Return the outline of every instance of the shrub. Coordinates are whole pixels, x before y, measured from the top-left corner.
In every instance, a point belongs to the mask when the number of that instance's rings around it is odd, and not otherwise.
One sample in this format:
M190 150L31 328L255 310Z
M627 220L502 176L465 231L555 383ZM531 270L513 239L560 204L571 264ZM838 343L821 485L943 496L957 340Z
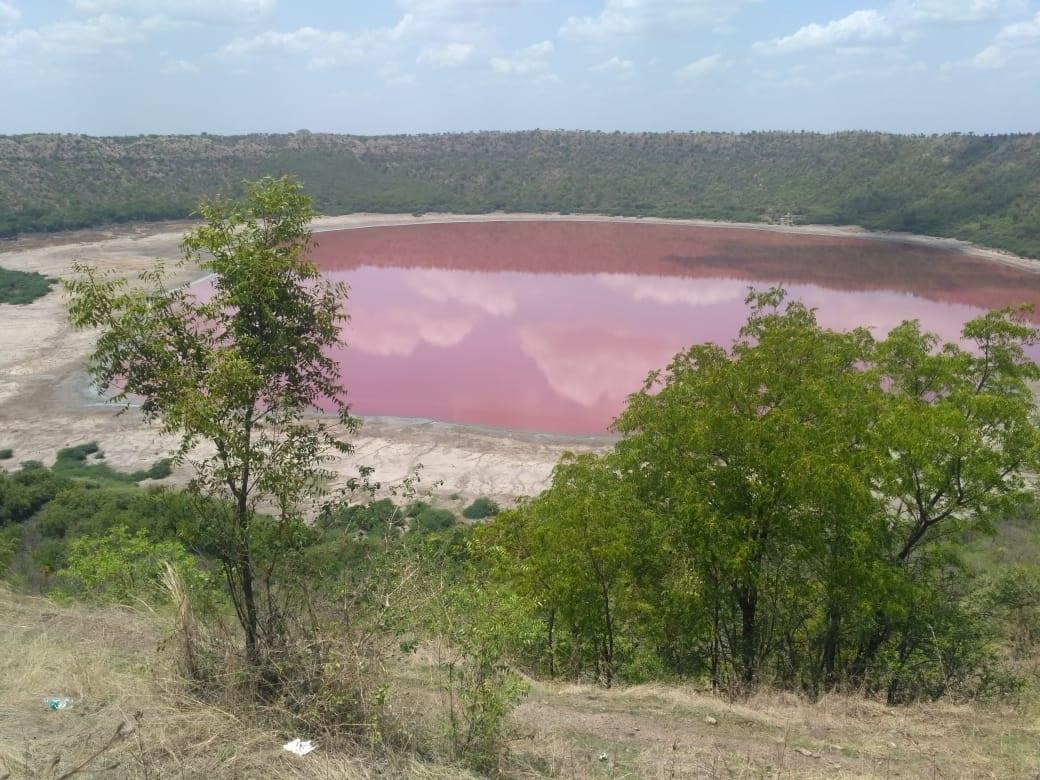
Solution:
M95 462L105 457L97 442L89 442L59 450L53 470L69 477L121 483L135 483L148 479L162 479L172 474L172 458L161 459L147 469L130 472L119 471L106 464ZM93 461L89 460L90 455L94 457Z
M198 568L195 558L189 554L180 543L172 540L157 540L141 529L132 534L124 526L116 526L103 535L82 537L69 543L64 567L58 571L60 585L58 592L65 595L74 595L96 601L129 604L138 602L159 603L167 601L170 595L163 584L166 563L174 568L196 603L214 590L208 576Z
M400 510L389 497L366 504L345 504L325 508L318 517L317 524L324 529L359 530L368 533L384 530L393 520L395 516Z
M454 526L456 519L454 513L449 510L436 508L423 501L418 501L410 505L406 513L407 517L412 519L411 530L418 533L427 533L444 531Z
M499 513L500 509L497 503L485 497L479 497L463 510L463 517L470 519L484 519L495 516Z
M27 272L0 268L0 304L6 304L23 305L31 303L49 292L54 280L35 272Z
M68 481L56 475L38 463L26 462L20 470L10 473L0 472L0 527L10 523L21 523L26 521L68 486Z
M13 449L9 448L2 448L0 451L0 460L7 460L13 458Z

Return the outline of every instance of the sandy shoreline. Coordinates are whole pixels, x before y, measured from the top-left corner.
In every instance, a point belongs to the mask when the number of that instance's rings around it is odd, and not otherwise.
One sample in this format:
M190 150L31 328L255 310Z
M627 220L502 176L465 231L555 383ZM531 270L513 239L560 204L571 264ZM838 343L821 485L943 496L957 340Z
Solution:
M0 448L12 447L16 457L7 466L31 459L50 461L60 447L97 439L114 467L136 467L166 455L170 446L132 410L123 414L91 404L82 392L86 381L82 366L93 345L91 334L75 333L67 326L61 292L56 291L28 306L0 305ZM516 432L401 418L374 418L366 420L352 457L336 462L335 470L345 476L354 474L359 464L371 465L384 482L399 479L421 462L425 485L441 484L434 490L446 503L456 493L461 500L487 494L503 500L540 491L559 456L567 450L603 448L612 437L586 437ZM180 221L109 227L47 235L32 235L0 242L0 266L58 276L68 275L74 262L80 260L129 276L152 266L157 258L172 261L180 258L180 236L194 223ZM582 215L492 213L483 215L428 214L418 218L411 215L357 214L315 219L314 232L370 227L490 221L609 221L755 230L909 243L977 256L1035 273L1040 271L1040 262L974 246L959 240L866 231L853 227L776 225ZM198 269L183 267L177 273L185 282L199 277Z

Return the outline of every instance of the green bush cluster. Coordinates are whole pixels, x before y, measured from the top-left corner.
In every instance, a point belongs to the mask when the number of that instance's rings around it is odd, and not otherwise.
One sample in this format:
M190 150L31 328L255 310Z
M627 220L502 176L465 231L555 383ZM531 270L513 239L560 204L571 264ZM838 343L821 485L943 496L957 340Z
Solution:
M147 469L130 472L119 471L102 462L104 455L96 441L59 450L53 470L57 473L68 477L116 483L137 483L147 479L159 480L169 476L172 472L172 458L160 459Z
M462 512L463 517L467 519L484 519L495 516L500 512L500 508L497 503L485 497L478 497L468 506Z
M6 304L23 305L28 304L47 294L56 280L44 276L38 273L7 269L0 267L0 304Z

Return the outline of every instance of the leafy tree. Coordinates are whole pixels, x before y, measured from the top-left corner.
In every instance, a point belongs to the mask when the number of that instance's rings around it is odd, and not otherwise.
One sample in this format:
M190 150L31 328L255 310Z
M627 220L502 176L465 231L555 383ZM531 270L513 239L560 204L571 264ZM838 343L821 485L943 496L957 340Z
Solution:
M730 354L716 345L698 345L677 356L664 374L651 374L644 391L634 396L615 426L627 436L618 449L629 464L628 476L647 502L672 518L676 548L682 551L709 614L712 678L718 683L727 662L742 685L751 686L780 639L775 610L801 608L802 594L812 593L812 570L831 586L832 609L836 611L841 589L827 579L841 578L857 551L846 544L850 537L873 537L869 485L862 477L871 456L862 435L876 415L881 396L874 374L860 368L870 356L871 340L865 329L842 334L818 328L814 313L797 301L782 308L783 292L774 290L749 297L753 310Z
M967 323L962 334L969 347L943 343L909 321L878 342L864 328L842 333L820 327L812 310L778 290L751 293L749 319L730 349L706 343L681 352L664 371L653 372L615 423L623 437L605 457L564 457L544 494L502 515L476 533L474 547L496 581L512 589L547 624L551 672L561 627L574 657L588 646L599 648L599 668L620 671L631 680L656 662L676 675L707 675L715 686L745 691L765 681L815 693L847 683L886 693L890 701L939 696L955 688L990 686L994 644L1001 632L972 595L975 581L960 556L961 540L989 531L993 517L1020 505L1040 452L1035 405L1029 386L1040 374L1023 349L1038 337L1019 309L997 310Z
M349 414L335 361L326 352L339 342L347 287L325 280L307 258L313 207L295 180L266 178L249 185L246 201L238 203L219 198L199 206L203 224L184 239L185 258L213 274L212 297L202 298L189 288L165 284L162 269L143 273L140 287L81 266L81 278L66 283L72 325L100 330L90 372L101 390L112 391L117 402L138 398L145 418L181 439L176 455L194 470L189 489L200 496L219 500L206 503L194 533L214 549L225 574L228 591L244 633L246 659L254 664L284 637L287 604L278 600L279 567L311 536L303 523L304 505L320 496L331 453L351 451L331 422L304 420L307 411L332 408L343 431L354 431L357 423Z
M594 677L610 687L616 675L619 645L640 632L631 630L647 612L635 597L635 582L653 562L651 520L626 481L619 481L614 462L589 454L564 457L553 472L551 487L527 506L500 514L493 525L477 530L477 544L487 559L493 560L530 602L545 624L545 646L550 674L555 674L557 654L567 658L573 672L581 672L591 665ZM569 644L568 652L561 652L560 644Z

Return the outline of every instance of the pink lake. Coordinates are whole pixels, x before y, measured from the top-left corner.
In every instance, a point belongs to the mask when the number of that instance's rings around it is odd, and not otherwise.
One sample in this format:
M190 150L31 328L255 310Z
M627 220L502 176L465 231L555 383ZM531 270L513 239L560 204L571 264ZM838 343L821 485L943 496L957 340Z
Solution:
M693 343L711 341L728 345L745 319L747 287L784 284L794 296L817 308L823 325L844 329L867 324L880 336L904 319L914 318L946 339L956 339L964 321L989 308L1023 302L1040 304L1040 275L958 252L890 241L632 222L502 221L377 227L318 233L313 257L327 275L350 284L350 323L344 333L349 346L337 354L353 411L364 416L410 417L517 430L573 434L602 434L650 370L664 366L676 352Z

